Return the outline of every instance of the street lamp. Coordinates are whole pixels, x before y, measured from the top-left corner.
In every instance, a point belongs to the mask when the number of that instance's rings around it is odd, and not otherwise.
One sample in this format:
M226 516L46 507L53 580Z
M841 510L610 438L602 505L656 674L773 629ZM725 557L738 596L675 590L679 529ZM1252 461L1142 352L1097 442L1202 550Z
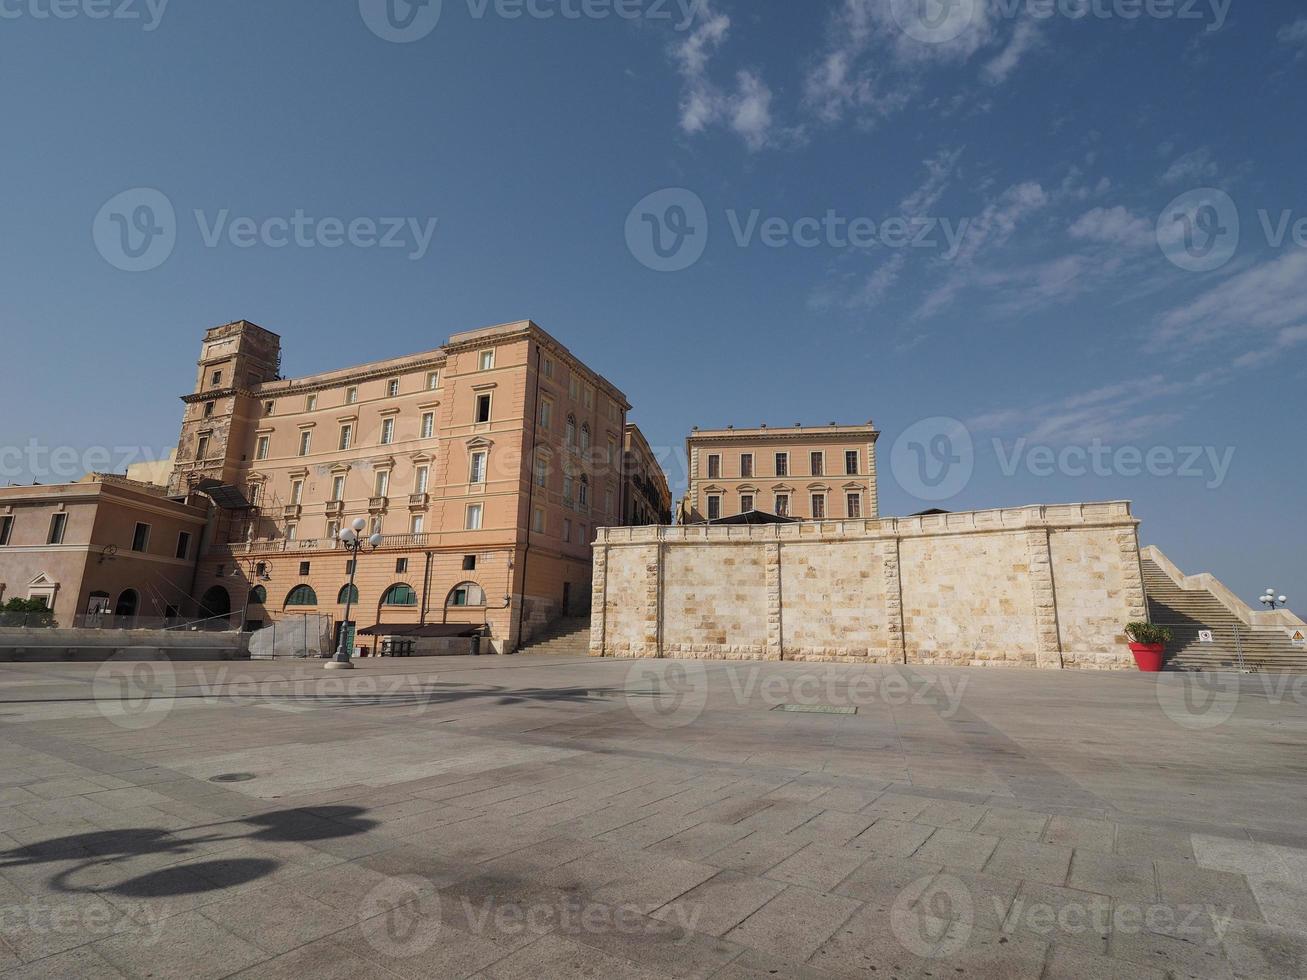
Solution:
M1275 610L1281 606L1287 606L1287 597L1283 595L1277 595L1274 589L1268 588L1264 594L1260 597L1260 602L1270 610Z
M339 538L351 556L349 582L346 593L346 607L337 649L334 658L325 665L325 669L350 669L354 667L348 647L351 639L350 616L354 591L354 581L358 558L364 543L360 535L367 525L366 519L358 518L348 527L339 532ZM374 550L382 543L382 536L376 532L366 541Z

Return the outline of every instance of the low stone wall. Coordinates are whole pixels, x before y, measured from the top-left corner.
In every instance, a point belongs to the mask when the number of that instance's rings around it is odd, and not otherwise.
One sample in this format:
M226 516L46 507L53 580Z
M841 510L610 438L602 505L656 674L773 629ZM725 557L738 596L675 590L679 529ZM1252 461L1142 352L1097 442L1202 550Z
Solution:
M249 634L237 632L189 632L154 630L36 629L0 629L0 662L102 662L115 657L119 659L153 659L161 655L176 661L206 661L248 659Z
M1147 619L1136 521L1127 501L1030 507L906 518L752 526L609 528L597 530L593 587L591 654L597 656L781 660L1117 669L1134 668L1122 627L1130 621Z

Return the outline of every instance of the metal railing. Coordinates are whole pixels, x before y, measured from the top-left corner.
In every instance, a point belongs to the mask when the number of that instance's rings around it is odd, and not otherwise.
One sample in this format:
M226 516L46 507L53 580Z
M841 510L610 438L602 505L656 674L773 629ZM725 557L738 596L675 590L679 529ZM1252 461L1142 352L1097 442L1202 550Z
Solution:
M51 611L37 612L6 612L0 611L0 628L15 629L51 629L58 628L58 624Z
M1154 625L1168 627L1173 633L1171 642L1167 644L1167 663L1177 660L1182 664L1187 660L1215 661L1221 665L1240 672L1249 672L1245 657L1246 627L1228 624L1211 626L1193 620L1165 621L1155 620Z

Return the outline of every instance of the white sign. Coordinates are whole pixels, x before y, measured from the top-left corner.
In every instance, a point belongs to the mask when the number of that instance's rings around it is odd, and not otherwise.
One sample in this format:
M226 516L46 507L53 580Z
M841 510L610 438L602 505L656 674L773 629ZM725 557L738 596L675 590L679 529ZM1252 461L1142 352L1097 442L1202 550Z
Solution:
M1214 633L1210 630L1200 630L1198 634L1198 638L1201 643L1214 643Z
M1292 643L1296 645L1307 645L1307 633L1303 629L1289 630L1289 635Z

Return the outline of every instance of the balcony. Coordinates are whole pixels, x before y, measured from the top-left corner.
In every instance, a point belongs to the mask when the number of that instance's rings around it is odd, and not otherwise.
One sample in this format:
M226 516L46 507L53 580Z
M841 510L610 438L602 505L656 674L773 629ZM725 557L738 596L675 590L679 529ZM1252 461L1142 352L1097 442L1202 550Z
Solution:
M386 511L388 507L389 498L385 496L376 496L369 499L369 512L374 513L381 513Z
M296 520L300 519L302 512L302 506L298 504L289 504L284 506L283 514L284 520Z
M331 538L290 540L285 538L278 538L222 543L215 543L209 547L208 554L216 557L270 554L290 554L306 552L344 550L338 539ZM439 535L431 532L384 535L376 551L399 550L410 551L435 547Z
M343 516L344 510L344 501L339 500L327 501L325 507L325 513L327 517L339 517Z
M413 510L424 510L428 508L430 503L430 493L415 493L410 495L409 500L409 507Z

